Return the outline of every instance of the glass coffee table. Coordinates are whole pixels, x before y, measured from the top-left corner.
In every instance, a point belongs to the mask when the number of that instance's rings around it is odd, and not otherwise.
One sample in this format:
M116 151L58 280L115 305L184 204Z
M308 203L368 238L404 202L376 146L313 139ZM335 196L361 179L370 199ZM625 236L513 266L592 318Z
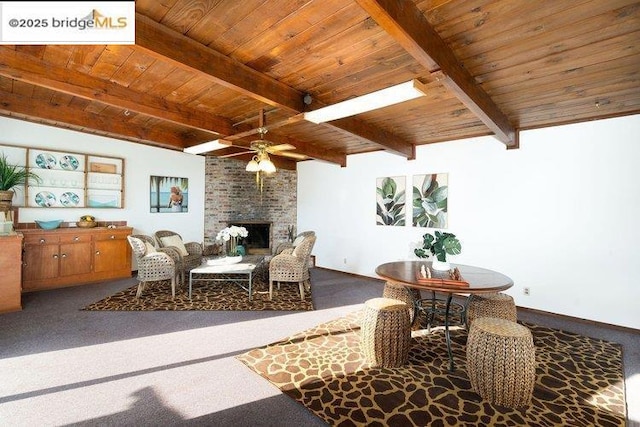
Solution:
M247 255L240 258L232 257L226 257L205 259L202 265L191 270L189 274L189 300L192 296L192 289L194 281L199 282L231 282L236 284L248 292L249 302L252 298L252 284L255 270L264 260L264 255Z

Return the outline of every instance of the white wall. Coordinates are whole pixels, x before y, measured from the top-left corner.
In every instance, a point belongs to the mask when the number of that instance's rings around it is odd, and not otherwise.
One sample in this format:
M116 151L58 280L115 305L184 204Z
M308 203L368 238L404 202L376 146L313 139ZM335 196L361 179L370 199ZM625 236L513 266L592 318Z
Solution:
M406 176L408 192L413 174L449 173L449 230L460 238L464 251L451 261L496 270L511 277L515 284L509 291L518 305L571 316L640 329L640 270L638 261L640 236L640 115L522 132L519 150L510 150L491 136L417 147L417 160L408 161L398 156L381 152L349 156L346 169L318 161L298 163L298 230L314 229L319 237L313 252L318 266L374 277L376 265L394 260L417 259L412 252L427 229L412 227L410 218L406 227L377 226L375 219L375 178L389 176ZM523 287L530 287L531 296L523 296Z
M134 227L133 234L153 234L156 230L163 229L173 230L181 234L184 240L202 242L204 238L204 178L205 161L204 157L124 141L45 126L8 118L0 117L0 145L9 145L46 148L52 150L120 157L125 159L125 200L123 209L68 208L20 208L19 215L19 222L31 222L36 219L60 219L74 223L81 215L92 214L99 220L127 221L129 226ZM189 208L187 213L150 213L150 175L183 177L189 179Z

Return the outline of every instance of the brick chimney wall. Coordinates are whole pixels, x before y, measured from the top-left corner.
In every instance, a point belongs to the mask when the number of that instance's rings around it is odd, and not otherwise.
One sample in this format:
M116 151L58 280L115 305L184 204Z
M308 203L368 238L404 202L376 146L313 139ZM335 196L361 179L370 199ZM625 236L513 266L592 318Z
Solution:
M273 174L264 176L262 194L256 184L255 174L245 171L246 162L232 159L207 157L205 169L205 244L213 244L217 233L232 221L245 222L271 222L271 247L280 242L288 240L287 226L294 226L294 235L298 232L295 228L297 221L297 171L279 169Z

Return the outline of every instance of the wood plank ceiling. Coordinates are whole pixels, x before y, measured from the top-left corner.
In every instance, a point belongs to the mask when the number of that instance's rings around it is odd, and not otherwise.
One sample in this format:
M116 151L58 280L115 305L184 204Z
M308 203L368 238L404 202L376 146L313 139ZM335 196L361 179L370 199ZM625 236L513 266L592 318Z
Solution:
M346 166L347 155L382 150L412 159L417 145L490 134L510 148L517 147L519 130L640 113L640 1L618 0L248 0L136 0L136 45L47 46L0 46L0 115L176 150L220 138L230 146L206 154L248 160L250 141L257 139L262 110L266 121L267 141L291 144L296 157L271 156L278 167L295 168L296 161L313 158ZM301 113L414 79L425 85L426 95L414 100L322 124L305 121Z

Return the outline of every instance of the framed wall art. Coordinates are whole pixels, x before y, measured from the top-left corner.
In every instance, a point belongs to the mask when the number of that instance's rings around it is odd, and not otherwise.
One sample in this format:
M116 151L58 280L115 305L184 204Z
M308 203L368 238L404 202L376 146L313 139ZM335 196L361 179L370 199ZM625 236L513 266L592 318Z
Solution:
M161 176L150 176L150 213L172 213L188 212L188 178Z
M376 183L376 224L387 226L404 226L406 222L406 199L405 195L406 191L406 178L402 176L388 177L377 178Z
M433 173L435 174L413 175L412 206L413 210L412 221L412 225L417 227L438 228L448 228L448 173Z

